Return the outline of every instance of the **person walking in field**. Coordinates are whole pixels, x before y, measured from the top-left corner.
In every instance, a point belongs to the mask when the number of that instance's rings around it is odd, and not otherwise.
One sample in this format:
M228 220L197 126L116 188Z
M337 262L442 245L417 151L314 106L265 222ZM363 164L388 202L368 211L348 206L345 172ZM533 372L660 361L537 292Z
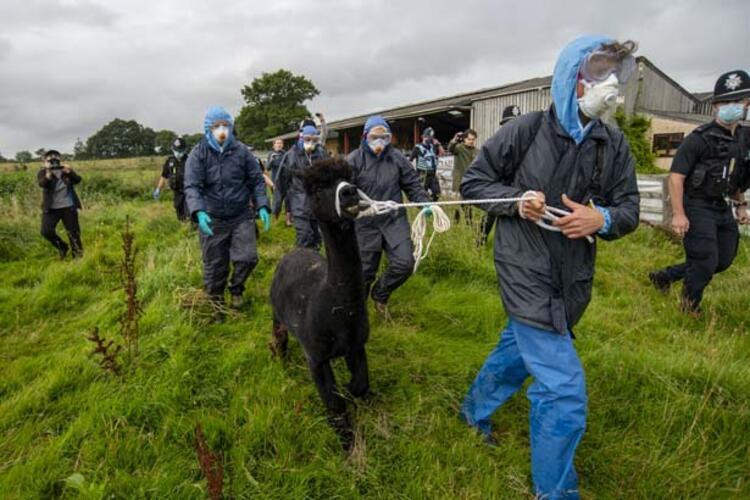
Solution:
M184 180L185 166L187 159L187 144L183 138L176 138L172 144L171 150L172 154L166 158L157 186L153 192L154 199L158 200L162 190L168 183L173 192L173 203L178 220L184 221L189 218L185 197L184 186Z
M377 311L385 317L389 318L388 301L392 293L407 281L413 272L415 264L413 255L414 249L410 236L410 228L405 209L399 211L356 220L356 232L362 263L366 293L371 295ZM372 199L393 201L402 204L404 191L411 202L429 202L430 198L422 187L417 174L406 157L391 145L392 135L390 125L382 116L369 117L365 124L360 147L349 154L347 160L353 171L353 181L359 189ZM388 264L380 277L376 278L383 253L387 256ZM431 208L426 213L431 216Z
M433 202L437 201L441 194L441 190L437 174L438 160L444 153L443 149L439 142L435 137L435 133L433 128L429 127L422 132L422 142L414 147L409 158L410 161L416 161L416 167L423 185L424 190L428 192Z
M625 82L635 68L635 42L620 43L607 37L587 36L574 40L562 50L555 67L551 89L553 103L547 111L529 113L506 124L483 146L461 183L461 195L466 199L529 197L526 201L514 204L501 203L483 207L497 218L494 258L502 300L509 319L496 348L489 355L467 393L459 412L463 419L492 443L491 418L495 411L521 389L527 377L533 380L526 393L530 403L531 473L537 499L579 498L574 456L585 430L588 403L583 367L573 344L573 329L580 320L591 298L597 241L587 242L587 236L612 241L635 230L639 220L639 201L634 158L622 132L602 122L601 117L615 106L619 84ZM545 230L534 223L543 217L547 204L572 212L553 223L561 232Z
M313 162L330 157L321 142L321 136L319 130L310 121L302 127L297 143L289 149L283 157L279 169L274 200L274 214L278 215L284 202L292 215L297 247L319 250L322 242L318 224L313 213L303 186L302 173L311 167Z
M683 280L681 308L687 313L698 315L704 291L715 274L725 271L730 267L736 255L739 242L738 224L750 224L744 192L750 187L750 129L739 124L742 119L747 119L750 106L750 75L742 70L734 70L720 76L716 83L713 98L715 119L697 128L687 136L678 149L672 163L669 184L670 197L673 211L672 228L678 236L684 236L685 262L650 273L649 278L656 288L666 294L672 283ZM732 204L736 208L733 215Z
M48 150L43 157L44 165L37 175L38 184L43 190L41 232L42 236L50 242L59 253L60 259L64 259L71 250L73 258L79 258L83 256L83 248L78 213L82 206L74 186L78 184L83 180L75 171L68 166L61 163L61 154L55 150ZM57 234L56 227L61 220L68 236L69 245Z
M258 262L255 228L253 223L256 210L267 232L270 227L270 215L263 174L257 161L249 149L232 135L233 121L230 114L221 107L216 106L209 109L204 119L204 137L192 150L187 161L185 173L185 191L188 210L192 219L198 223L204 270L204 283L207 294L216 304L223 304L225 290L229 276L230 261L234 268L229 284L232 307L239 308L245 304L243 296L246 281ZM221 315L217 314L216 320L221 319Z

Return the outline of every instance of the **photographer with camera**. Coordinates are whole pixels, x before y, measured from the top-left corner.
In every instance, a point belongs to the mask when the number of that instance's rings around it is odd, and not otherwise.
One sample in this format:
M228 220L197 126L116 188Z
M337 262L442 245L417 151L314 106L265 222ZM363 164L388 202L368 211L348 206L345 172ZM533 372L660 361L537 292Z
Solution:
M66 165L61 164L61 154L55 150L48 150L44 156L44 167L40 169L37 176L39 186L43 189L41 234L58 250L61 259L65 258L71 249L74 258L82 257L83 253L78 216L78 210L82 208L80 201L73 187L81 181L81 177ZM61 219L71 245L66 244L56 232L56 227Z
M477 152L476 148L477 132L472 129L469 129L464 132L458 132L451 140L448 145L448 151L454 155L454 164L452 176L452 191L455 193L460 193L461 180L466 172L469 166L476 156Z
M448 145L448 151L454 155L454 165L452 175L452 191L456 194L460 194L460 188L461 180L477 154L476 146L477 134L473 129L469 129L464 132L457 132ZM467 224L471 224L471 214L469 206L464 206L463 210ZM460 216L461 210L456 209L455 218L458 223Z

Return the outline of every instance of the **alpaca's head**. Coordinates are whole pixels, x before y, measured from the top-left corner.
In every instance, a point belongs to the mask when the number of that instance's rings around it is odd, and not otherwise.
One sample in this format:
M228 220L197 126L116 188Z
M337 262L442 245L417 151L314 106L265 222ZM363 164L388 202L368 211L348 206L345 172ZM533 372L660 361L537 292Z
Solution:
M317 161L302 174L304 187L310 201L312 210L317 220L323 222L333 222L355 219L359 211L359 197L355 186L346 186L339 190L338 194L341 210L341 217L336 212L336 195L338 186L342 182L351 182L352 176L352 171L350 166L345 160L331 158Z

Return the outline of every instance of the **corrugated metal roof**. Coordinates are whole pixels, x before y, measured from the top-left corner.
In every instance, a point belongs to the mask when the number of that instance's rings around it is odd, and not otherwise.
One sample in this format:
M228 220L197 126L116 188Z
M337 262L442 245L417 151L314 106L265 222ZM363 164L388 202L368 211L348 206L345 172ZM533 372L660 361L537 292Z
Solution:
M533 78L501 86L482 89L475 91L420 102L413 104L381 110L327 123L329 130L339 130L356 127L363 126L368 117L378 114L389 120L408 118L450 110L458 107L471 105L474 101L531 90L537 88L545 88L551 85L551 76ZM274 138L268 139L267 143L276 139L294 139L298 133L294 131Z
M707 92L703 92L693 93L693 96L700 101L703 102L709 99L713 96L713 91L705 91Z
M453 95L388 109L382 110L334 121L328 123L329 130L340 130L362 126L369 116L378 114L390 120L408 118L450 110L458 107L471 105L473 102L527 91L537 88L549 88L551 85L552 75L541 77L533 78L500 86L482 89L475 91ZM637 62L646 64L661 75L682 93L697 104L701 101L695 95L689 92L662 71L645 56L637 56ZM266 140L270 142L277 139L294 139L297 135L297 130Z
M637 110L642 113L653 115L658 117L692 123L696 123L700 124L705 123L711 120L710 116L692 113L684 113L665 111L656 111L644 109Z

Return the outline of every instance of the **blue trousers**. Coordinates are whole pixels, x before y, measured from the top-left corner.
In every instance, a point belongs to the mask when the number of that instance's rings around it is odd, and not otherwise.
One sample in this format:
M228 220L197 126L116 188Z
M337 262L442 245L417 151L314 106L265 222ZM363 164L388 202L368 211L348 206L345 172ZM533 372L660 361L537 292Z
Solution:
M573 464L575 451L584 433L587 413L587 399L583 369L572 343L571 337L525 325L511 318L497 346L488 357L469 390L462 405L461 414L468 424L487 434L491 433L490 418L499 407L520 389L527 377L531 376L533 381L526 392L530 403L530 431L532 478L538 497L546 499L578 498L577 475Z

